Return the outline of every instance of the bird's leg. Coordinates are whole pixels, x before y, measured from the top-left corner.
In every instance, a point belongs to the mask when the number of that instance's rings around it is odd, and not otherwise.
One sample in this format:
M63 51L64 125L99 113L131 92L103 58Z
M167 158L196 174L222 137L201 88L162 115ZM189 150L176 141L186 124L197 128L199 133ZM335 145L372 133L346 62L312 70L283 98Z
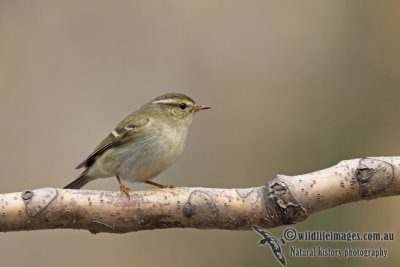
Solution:
M174 188L174 186L172 185L165 185L161 184L148 180L149 181L145 181L145 183L155 186L156 186L160 188Z
M119 183L120 189L121 192L125 194L128 198L130 198L129 194L130 188L124 185L121 181L119 177L120 176L116 176L117 179Z

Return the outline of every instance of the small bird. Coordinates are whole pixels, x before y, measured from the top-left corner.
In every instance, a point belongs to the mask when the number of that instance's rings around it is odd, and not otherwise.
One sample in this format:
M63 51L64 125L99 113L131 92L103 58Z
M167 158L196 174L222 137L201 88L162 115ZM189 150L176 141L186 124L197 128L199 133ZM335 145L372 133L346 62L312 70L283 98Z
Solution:
M121 121L116 127L95 149L76 169L85 168L79 177L63 188L70 189L79 189L89 182L98 178L115 176L119 183L121 192L125 193L128 197L130 189L121 182L121 180L133 182L144 182L162 188L174 187L150 181L155 177L174 163L183 152L189 128L196 112L211 108L207 106L198 105L194 100L184 94L174 93L169 93L153 99Z
M286 266L286 260L281 247L280 242L283 246L286 242L283 239L279 240L276 238L270 233L264 230L264 229L257 225L253 225L252 227L257 233L263 237L258 243L261 246L268 244L278 261L284 266Z

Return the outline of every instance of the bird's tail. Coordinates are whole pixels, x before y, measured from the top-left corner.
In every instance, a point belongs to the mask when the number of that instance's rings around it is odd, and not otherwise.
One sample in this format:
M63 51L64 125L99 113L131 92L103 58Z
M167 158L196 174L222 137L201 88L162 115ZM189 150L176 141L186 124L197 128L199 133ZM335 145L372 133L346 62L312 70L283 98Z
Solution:
M70 183L66 186L65 185L64 189L79 189L81 188L89 182L93 180L93 178L89 176L86 175L86 171L84 171L79 177Z

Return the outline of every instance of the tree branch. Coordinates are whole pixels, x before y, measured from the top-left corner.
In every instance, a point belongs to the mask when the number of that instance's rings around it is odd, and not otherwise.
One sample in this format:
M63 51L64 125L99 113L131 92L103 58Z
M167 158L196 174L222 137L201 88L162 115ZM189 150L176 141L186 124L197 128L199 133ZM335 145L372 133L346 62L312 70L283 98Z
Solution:
M87 229L93 233L104 232L116 233L165 228L187 228L241 230L250 230L253 224L268 228L302 221L315 212L350 202L381 197L399 195L400 191L400 157L375 157L342 161L333 167L307 174L295 176L280 175L262 186L242 189L186 188L162 189L130 192L130 198L118 192L45 188L15 193L0 194L1 213L0 218L0 231L5 232L13 231L66 228L73 229Z

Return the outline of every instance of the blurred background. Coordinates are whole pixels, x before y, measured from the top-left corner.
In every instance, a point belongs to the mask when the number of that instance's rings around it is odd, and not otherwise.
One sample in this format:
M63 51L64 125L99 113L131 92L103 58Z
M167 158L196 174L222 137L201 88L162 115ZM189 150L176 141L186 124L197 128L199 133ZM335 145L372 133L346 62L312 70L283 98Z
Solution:
M317 1L234 1L228 0L182 1L21 1L1 0L0 5L0 87L1 193L13 192L42 187L63 187L80 173L73 168L83 160L123 117L154 97L169 92L185 93L201 103L211 105L213 109L198 115L193 123L184 156L155 181L182 186L221 187L228 188L259 186L279 174L296 175L329 167L341 160L369 156L399 156L400 46L400 1ZM72 230L53 230L2 234L0 241L1 266L7 266L253 266L279 266L268 248L256 246L259 236L253 232L183 229L169 229L117 235L103 234L93 235L86 231ZM294 227L299 230L362 231L394 232L400 234L398 210L400 198L392 197L349 204L320 212ZM314 245L362 248L382 246L390 251L387 260L366 259L304 258L288 257L288 245L284 249L290 266L335 266L339 264L358 266L394 265L400 263L399 240L393 242L321 243L296 243L300 248ZM91 182L86 189L118 190L115 178ZM285 227L270 229L278 238ZM150 186L135 184L134 189L150 189Z

